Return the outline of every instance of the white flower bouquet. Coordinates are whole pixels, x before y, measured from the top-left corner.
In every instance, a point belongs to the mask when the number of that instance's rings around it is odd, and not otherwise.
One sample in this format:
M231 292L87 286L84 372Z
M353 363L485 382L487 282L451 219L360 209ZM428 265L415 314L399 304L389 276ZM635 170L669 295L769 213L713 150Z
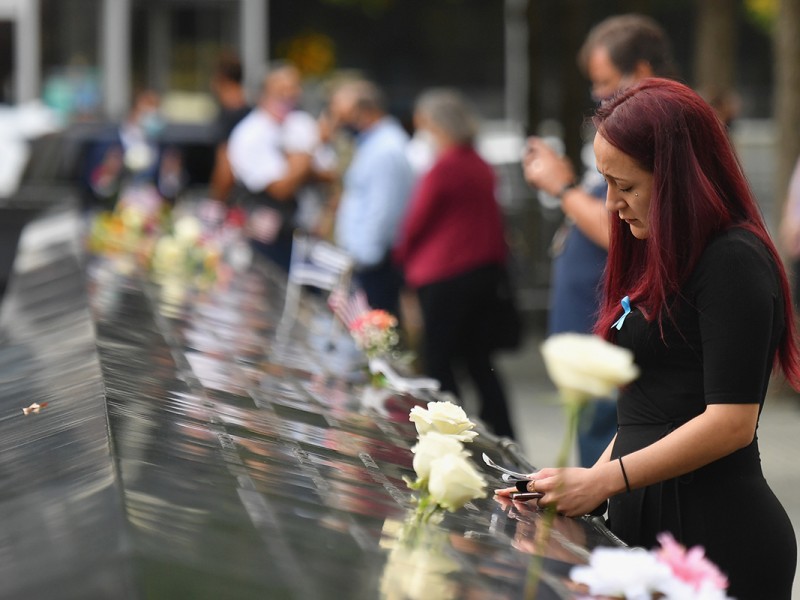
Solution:
M440 508L455 512L473 499L485 497L487 484L472 462L462 443L472 441L478 434L472 430L475 426L467 417L462 408L450 402L430 402L427 408L416 406L410 411L409 419L414 422L418 432L418 443L411 449L414 454L413 465L417 477L415 481L406 480L410 488L419 492L418 510L424 521Z

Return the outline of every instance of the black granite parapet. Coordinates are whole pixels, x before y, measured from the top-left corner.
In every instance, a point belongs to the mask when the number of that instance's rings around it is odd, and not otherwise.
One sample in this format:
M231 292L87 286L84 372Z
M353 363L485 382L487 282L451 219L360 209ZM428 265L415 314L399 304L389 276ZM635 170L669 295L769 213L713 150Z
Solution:
M0 317L0 545L0 598L29 598L139 598L129 559L130 549L122 491L112 457L102 375L97 356L94 330L88 308L82 261L76 235L79 219L74 211L47 211L25 228ZM22 409L38 403L41 412L25 415Z
M286 288L282 277L263 264L209 289L156 285L124 261L90 258L86 271L80 244L80 217L70 212L36 220L24 233L0 323L3 337L0 352L0 459L2 527L0 531L0 598L370 599L375 598L522 598L540 513L526 505L507 506L487 496L426 525L413 525L414 497L402 478L413 476L411 447L417 438L408 410L437 396L412 397L364 385L360 357L317 296L303 297L295 322L278 336ZM565 579L571 565L584 563L592 547L614 543L598 521L557 518L545 561L546 573L539 598L570 598ZM483 451L515 471L533 469L514 443L482 432L469 448L492 488L503 484L478 458ZM37 415L21 413L31 402L48 403Z

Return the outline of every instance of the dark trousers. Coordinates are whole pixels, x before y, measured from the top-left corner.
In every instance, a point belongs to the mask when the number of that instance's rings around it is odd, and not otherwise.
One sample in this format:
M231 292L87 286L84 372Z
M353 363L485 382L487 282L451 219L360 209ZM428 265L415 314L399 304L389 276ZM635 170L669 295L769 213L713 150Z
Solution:
M250 192L246 187L237 183L231 193L231 205L240 207L250 216L256 209L263 208L272 209L278 216L281 226L276 238L268 243L254 239L250 239L251 246L254 251L280 267L285 273L289 272L291 261L291 255L293 240L293 222L296 209L296 203L294 199L279 201L264 192Z
M388 257L377 266L359 270L355 272L355 281L364 291L371 308L385 310L399 319L399 298L403 280L400 272L392 263Z
M509 415L505 391L493 364L491 346L485 335L486 328L480 326L482 320L486 318L495 301L495 292L500 271L498 266L492 265L479 268L451 278L420 287L418 293L425 331L423 346L423 361L428 375L439 380L443 390L460 395L453 367L464 366L477 390L480 401L479 417L498 435L514 437Z
M291 232L284 233L283 230L274 241L268 244L253 239L249 240L254 251L270 260L281 268L285 273L289 272L291 260L292 242L292 236Z

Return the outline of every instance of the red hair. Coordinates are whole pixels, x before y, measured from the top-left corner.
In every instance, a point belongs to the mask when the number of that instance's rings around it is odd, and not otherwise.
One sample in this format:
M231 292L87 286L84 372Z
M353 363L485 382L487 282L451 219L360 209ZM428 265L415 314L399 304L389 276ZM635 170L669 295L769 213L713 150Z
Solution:
M784 301L786 328L779 343L775 366L779 364L792 386L800 390L800 364L795 335L795 321L788 282L782 263L724 128L711 107L686 85L670 80L653 78L644 80L604 103L593 118L598 134L653 175L648 238L638 241L619 219L611 219L609 255L605 275L604 294L594 331L607 339L613 338L612 324L620 316L620 299L627 294L649 320L657 320L661 326L663 317L670 317L670 302L688 279L709 242L714 236L732 227L748 230L758 237L770 252L778 269Z

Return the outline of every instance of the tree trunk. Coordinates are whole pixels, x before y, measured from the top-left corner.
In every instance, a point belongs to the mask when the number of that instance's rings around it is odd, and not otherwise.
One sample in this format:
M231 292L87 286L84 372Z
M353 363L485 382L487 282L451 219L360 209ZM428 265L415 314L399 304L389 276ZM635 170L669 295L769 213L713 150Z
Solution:
M734 73L736 37L737 0L696 0L696 25L694 67L694 87L710 101L717 95L732 93L735 83Z
M780 7L774 37L775 63L775 100L774 117L777 135L775 183L777 195L775 205L779 209L774 212L778 220L782 214L792 170L800 154L800 37L797 33L800 22L800 0L780 0Z
M583 122L587 115L589 83L580 72L576 60L577 55L590 26L588 22L589 4L586 0L567 0L559 3L562 46L561 62L563 98L561 119L564 127L565 152L580 171L580 153L584 142L581 138Z

